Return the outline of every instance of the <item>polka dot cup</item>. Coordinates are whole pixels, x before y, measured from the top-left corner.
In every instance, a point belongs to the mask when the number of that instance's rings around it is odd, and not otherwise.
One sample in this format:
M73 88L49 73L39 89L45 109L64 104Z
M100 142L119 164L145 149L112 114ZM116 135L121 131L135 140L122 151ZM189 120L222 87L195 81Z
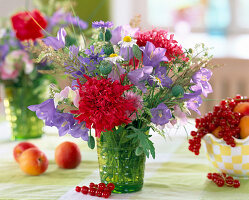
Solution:
M205 144L207 156L209 160L216 169L221 172L234 176L249 178L249 136L245 139L235 139L236 143L236 147L232 147L226 144L224 140L216 138L213 134L207 134L203 139L205 142Z

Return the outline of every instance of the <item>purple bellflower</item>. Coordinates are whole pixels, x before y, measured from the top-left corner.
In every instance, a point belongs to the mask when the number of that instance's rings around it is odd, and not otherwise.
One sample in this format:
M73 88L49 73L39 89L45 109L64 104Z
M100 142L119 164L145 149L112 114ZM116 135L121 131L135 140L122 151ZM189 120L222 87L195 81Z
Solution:
M167 76L167 68L165 67L158 67L160 66L156 67L155 72L151 77L153 77L149 79L150 86L151 85L152 85L156 83L160 86L162 87L166 87L170 88L173 82L172 79Z
M201 115L200 111L198 109L202 103L202 98L199 96L195 96L197 97L194 97L188 100L187 103L187 108L192 110L199 114L200 115Z
M160 63L160 62L164 61L168 61L167 57L165 55L166 49L162 48L155 48L154 44L148 41L147 41L146 45L147 46L139 48L143 51L143 63L145 66L149 66L158 67Z
M148 80L149 76L152 72L153 71L153 67L151 66L143 66L145 67L129 72L128 75L128 79L136 86L140 89L141 89L143 93L146 93L147 89L145 86L145 84Z
M203 68L201 69L193 75L192 79L193 83L195 83L197 84L193 86L190 88L194 91L196 91L200 89L202 90L202 93L206 98L208 94L213 92L211 84L208 82L210 79L212 75L212 72L209 70L205 68Z
M118 80L121 81L120 78L121 75L125 74L125 69L124 69L118 64L116 64L116 65L112 67L112 71L111 72L108 76L109 79L110 77L112 81Z
M37 117L40 119L45 120L45 125L49 126L53 126L53 118L56 111L54 104L54 100L53 99L49 99L44 102L38 105L32 105L27 108L30 110L36 112Z
M171 111L170 110L164 103L160 103L156 108L153 108L150 110L152 115L151 122L157 125L163 126L163 125L167 124L172 117Z
M62 113L57 111L54 104L54 100L53 99L49 99L44 102L40 104L36 105L32 105L27 108L30 109L30 110L36 112L37 117L40 119L45 120L45 125L50 126L54 126L58 128L59 133L60 137L66 134L70 134L74 137L75 134L77 137L81 137L82 139L87 141L88 139L88 129L84 130L84 123L79 124L77 120L75 120L72 114L68 113ZM80 129L80 132L76 132L79 131Z
M67 34L64 28L60 28L58 32L57 33L57 37L53 37L49 36L49 37L43 39L43 42L48 46L50 46L56 50L57 50L64 47L65 45L65 38Z

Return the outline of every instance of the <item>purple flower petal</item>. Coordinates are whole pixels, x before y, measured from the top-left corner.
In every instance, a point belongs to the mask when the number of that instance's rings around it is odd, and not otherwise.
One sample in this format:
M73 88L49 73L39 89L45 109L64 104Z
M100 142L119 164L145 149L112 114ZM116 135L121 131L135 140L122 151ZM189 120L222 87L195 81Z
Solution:
M167 124L172 117L171 111L170 110L164 103L160 103L156 108L153 108L150 110L152 115L151 122L155 123L154 124L163 126L163 125Z
M162 48L155 48L154 44L150 43L152 42L147 41L146 45L147 46L139 48L143 51L143 63L144 65L156 67L159 66L160 62L164 61L168 61L167 57L165 55L166 49Z
M113 30L111 31L112 35L111 40L110 40L112 44L117 45L119 41L121 41L122 38L121 37L122 26L119 26L117 27Z
M44 43L48 46L50 46L54 48L56 50L57 50L64 47L65 45L65 38L67 34L64 28L60 28L58 32L57 33L57 39L56 37L52 37L50 36L46 38L42 39Z
M98 21L92 22L92 28L111 28L113 25L113 23L109 21L105 22L101 20L102 21Z
M128 75L128 79L136 86L140 89L141 89L143 93L146 93L147 90L145 86L145 82L148 80L149 76L152 72L153 71L153 67L151 66L143 66L145 67L129 72Z

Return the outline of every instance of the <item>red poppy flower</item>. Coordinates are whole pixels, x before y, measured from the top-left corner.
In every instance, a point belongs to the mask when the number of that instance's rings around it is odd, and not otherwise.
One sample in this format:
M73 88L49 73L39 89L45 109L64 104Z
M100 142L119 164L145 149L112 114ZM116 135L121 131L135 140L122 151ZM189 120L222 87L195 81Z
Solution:
M123 96L123 92L130 89L130 85L122 86L118 80L113 82L109 79L102 78L99 80L95 77L91 78L85 75L84 75L87 80L87 82L82 85L80 85L79 90L80 99L79 104L79 110L73 110L70 112L78 116L74 118L80 122L86 122L86 127L90 129L90 128L94 128L96 132L96 137L100 137L101 132L107 131L111 131L115 126L119 126L123 124L127 124L131 122L131 120L127 114L136 111L133 100L129 99L125 99Z
M25 40L36 40L34 39L40 38L44 36L42 32L42 30L46 28L47 26L47 22L46 20L38 10L34 10L31 12L20 12L12 16L11 18L13 29L15 30L17 38L22 41Z

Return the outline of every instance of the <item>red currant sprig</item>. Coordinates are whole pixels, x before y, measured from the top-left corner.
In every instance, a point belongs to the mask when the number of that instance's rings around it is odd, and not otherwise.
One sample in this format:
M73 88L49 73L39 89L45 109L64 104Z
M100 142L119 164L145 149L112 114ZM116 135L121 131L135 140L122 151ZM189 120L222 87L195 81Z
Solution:
M226 142L226 144L232 146L230 147L235 147L236 145L234 138L240 138L240 131L239 124L240 120L243 116L241 113L233 112L234 107L239 103L245 101L249 102L249 99L244 99L239 95L232 99L230 97L226 100L222 100L219 105L218 105L213 108L213 112L208 113L204 117L195 119L197 131L192 131L190 135L194 138L189 139L189 150L195 153L195 155L199 155L199 151L201 146L201 138L205 136L208 133L213 133L216 137L221 138Z
M240 187L240 183L239 180L233 179L233 177L229 176L228 176L224 173L208 173L207 176L208 179L212 181L219 187L223 187L225 185L229 186L227 187L232 187L236 188Z
M86 195L87 194L92 195L90 196L95 196L100 197L109 198L109 197L114 189L115 189L115 185L112 183L108 183L107 185L104 183L94 184L96 183L91 183L90 182L89 187L85 186L79 187L81 186L76 186L75 191L77 192L81 192Z

